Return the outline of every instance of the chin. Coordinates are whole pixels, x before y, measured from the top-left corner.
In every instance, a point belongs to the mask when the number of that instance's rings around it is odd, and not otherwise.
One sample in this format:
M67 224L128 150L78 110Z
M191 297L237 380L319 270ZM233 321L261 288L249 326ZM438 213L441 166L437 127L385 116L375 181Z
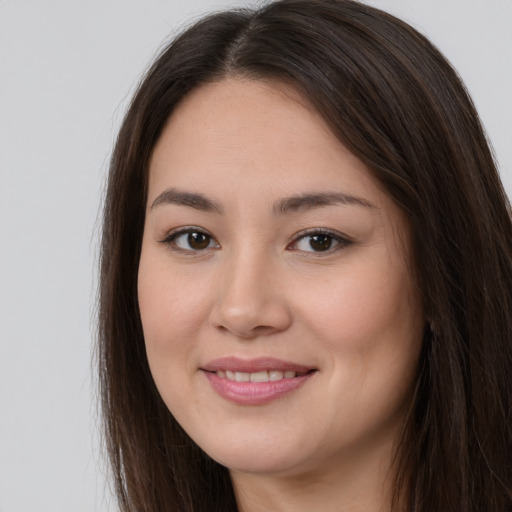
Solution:
M203 450L214 460L234 472L271 475L276 474L291 474L301 472L301 468L309 466L312 458L308 453L317 453L298 439L290 439L290 436L279 436L266 434L252 435L243 435L239 433L222 439L216 439L206 442L196 441Z
M291 474L296 472L300 472L301 465L299 460L296 460L296 457L290 457L286 454L274 452L272 457L266 457L261 455L261 453L257 454L224 453L219 457L213 457L217 462L226 467L231 471L241 473L265 475Z

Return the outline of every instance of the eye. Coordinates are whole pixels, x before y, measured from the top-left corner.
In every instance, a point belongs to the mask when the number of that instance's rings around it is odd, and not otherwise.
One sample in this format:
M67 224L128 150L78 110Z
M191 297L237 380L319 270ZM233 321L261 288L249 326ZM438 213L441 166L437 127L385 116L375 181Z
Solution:
M352 242L338 234L330 231L317 231L311 231L298 237L288 247L289 249L307 252L316 252L314 253L330 252L347 246Z
M188 228L184 229L181 229L172 233L163 240L162 243L167 244L178 250L196 252L214 248L219 248L219 244L211 235L204 231L194 228Z

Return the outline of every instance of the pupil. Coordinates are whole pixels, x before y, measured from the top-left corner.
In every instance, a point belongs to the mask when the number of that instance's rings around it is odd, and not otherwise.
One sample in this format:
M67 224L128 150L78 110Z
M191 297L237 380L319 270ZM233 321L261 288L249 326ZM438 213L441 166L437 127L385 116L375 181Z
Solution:
M310 247L316 251L325 251L331 248L332 243L332 239L329 235L323 234L318 234L310 237Z
M188 242L190 247L194 249L203 249L207 248L210 242L210 237L204 233L192 232L188 236Z

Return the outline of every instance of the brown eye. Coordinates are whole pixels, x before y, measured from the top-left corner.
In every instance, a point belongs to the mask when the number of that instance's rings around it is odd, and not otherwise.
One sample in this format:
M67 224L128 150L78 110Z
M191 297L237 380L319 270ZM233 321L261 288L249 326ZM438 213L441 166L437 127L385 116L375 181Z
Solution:
M332 246L333 242L333 238L326 234L317 234L309 237L309 244L312 249L317 252L329 250Z
M213 248L219 248L219 245L212 236L205 232L189 228L173 233L162 242L178 250L193 252L201 251Z
M189 247L195 250L200 250L205 249L209 246L211 241L211 237L205 233L197 232L188 232L187 240Z
M339 249L349 246L352 242L337 232L310 231L310 232L298 237L289 247L289 249L305 252L314 253L330 253Z

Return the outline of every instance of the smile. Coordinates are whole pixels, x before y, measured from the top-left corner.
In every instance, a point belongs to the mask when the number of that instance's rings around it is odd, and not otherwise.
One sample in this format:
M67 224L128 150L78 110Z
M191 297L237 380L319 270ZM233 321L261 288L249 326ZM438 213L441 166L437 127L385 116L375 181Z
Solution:
M291 371L270 370L270 371L265 370L252 373L236 371L225 371L219 370L215 374L220 378L238 382L272 382L279 381L283 379L289 379L304 375L308 372L302 373Z
M312 369L305 366L270 358L261 358L249 361L245 361L237 358L224 358L213 361L201 368L213 390L225 400L240 405L260 405L270 402L299 389L317 373L317 369Z

